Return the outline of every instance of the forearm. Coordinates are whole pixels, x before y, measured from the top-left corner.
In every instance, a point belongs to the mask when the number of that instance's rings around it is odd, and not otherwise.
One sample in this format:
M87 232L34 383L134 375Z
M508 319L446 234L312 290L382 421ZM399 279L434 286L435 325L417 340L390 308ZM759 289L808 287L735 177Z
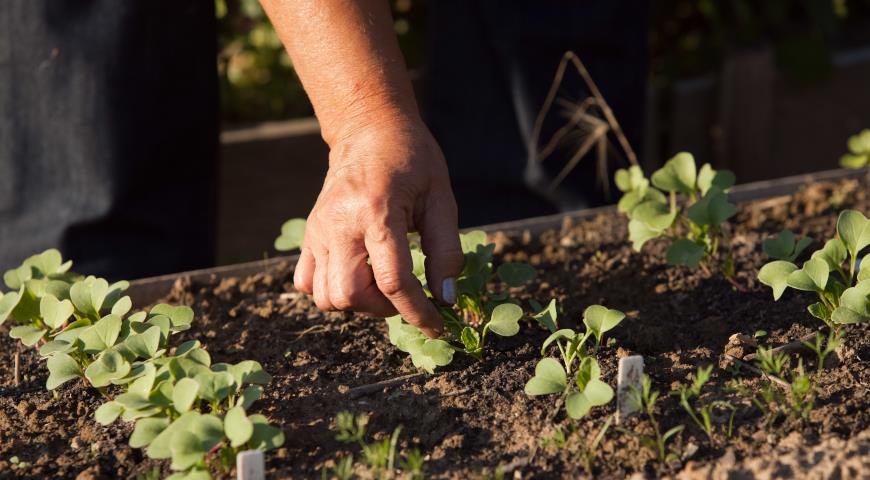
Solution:
M311 100L320 123L324 140L331 145L361 128L378 124L419 120L419 115L406 67L397 43L388 4L385 0L260 0L289 53L295 68Z

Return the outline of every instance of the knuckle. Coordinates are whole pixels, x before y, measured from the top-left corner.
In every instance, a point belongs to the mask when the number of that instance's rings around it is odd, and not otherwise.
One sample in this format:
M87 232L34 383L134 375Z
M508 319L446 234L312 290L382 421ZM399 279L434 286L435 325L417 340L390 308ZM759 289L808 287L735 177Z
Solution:
M393 297L402 294L409 286L407 281L404 276L394 271L384 272L375 279L379 290L387 297Z
M337 295L330 298L331 303L336 309L341 310L351 310L354 308L354 304L350 298L346 296L342 295Z
M308 294L312 294L312 285L297 277L294 281L294 285L295 289L303 293Z
M360 292L354 289L349 290L342 289L330 293L330 301L335 308L339 310L351 310L359 307L361 303Z
M331 303L325 299L315 295L315 304L320 310L327 311L332 310L333 308Z

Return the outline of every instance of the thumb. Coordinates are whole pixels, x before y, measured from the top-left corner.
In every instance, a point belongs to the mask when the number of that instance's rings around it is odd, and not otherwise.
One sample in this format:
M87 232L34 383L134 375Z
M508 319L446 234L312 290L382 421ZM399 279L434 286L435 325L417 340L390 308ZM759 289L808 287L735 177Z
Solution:
M427 282L430 290L438 301L449 304L454 304L457 299L456 279L463 269L464 263L464 258L459 239L457 212L455 201L448 190L446 195L434 197L430 202L423 214L423 218L419 225L419 230L423 252L426 256L425 265Z

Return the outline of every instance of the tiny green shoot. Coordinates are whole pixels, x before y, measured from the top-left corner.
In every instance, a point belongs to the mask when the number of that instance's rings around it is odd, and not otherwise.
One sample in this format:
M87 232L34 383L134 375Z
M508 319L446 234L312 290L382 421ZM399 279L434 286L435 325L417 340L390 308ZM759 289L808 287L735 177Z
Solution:
M651 450L659 462L660 466L665 467L673 461L678 459L678 455L669 447L668 443L673 437L684 429L684 424L677 425L663 432L660 424L656 417L657 403L660 396L659 391L652 389L650 377L645 374L641 377L641 389L633 385L629 391L629 400L634 406L636 410L644 414L652 429L652 434L647 434L623 429L623 431L639 437L641 445Z
M713 417L716 410L730 410L731 414L725 433L727 437L731 436L736 409L729 401L718 400L710 402L706 401L702 395L702 389L709 382L713 366L709 365L705 367L698 367L691 385L680 387L673 392L680 397L680 405L689 415L693 421L705 434L711 443L715 444Z
M803 345L810 349L816 354L817 362L817 374L823 371L827 357L838 349L842 343L842 333L833 329L829 331L827 338L822 332L816 332L815 340L813 343L809 342L803 342Z
M425 467L425 459L418 449L413 449L406 452L399 459L398 448L398 440L402 427L397 427L389 437L371 442L366 441L366 430L368 423L368 416L364 414L354 415L346 410L337 414L335 421L336 440L343 443L356 444L360 449L365 466L369 474L374 478L391 478L392 473L399 467L408 478L417 479L422 478ZM350 455L339 459L334 467L325 469L321 473L322 478L334 478L343 479L352 478L354 467L354 456Z

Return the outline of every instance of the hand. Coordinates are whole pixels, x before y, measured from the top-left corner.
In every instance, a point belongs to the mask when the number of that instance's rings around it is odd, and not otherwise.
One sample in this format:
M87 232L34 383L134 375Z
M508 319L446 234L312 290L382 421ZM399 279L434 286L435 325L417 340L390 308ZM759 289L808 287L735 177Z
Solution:
M458 237L456 207L443 154L423 122L400 120L370 124L331 141L330 165L322 190L308 218L301 254L295 271L294 282L298 290L313 295L316 305L323 310L353 310L384 317L400 313L406 321L418 327L430 337L438 337L443 327L443 319L425 295L419 282L413 274L407 232L419 231L426 260L427 284L436 299L449 304L456 302L456 277L462 269L464 260Z

